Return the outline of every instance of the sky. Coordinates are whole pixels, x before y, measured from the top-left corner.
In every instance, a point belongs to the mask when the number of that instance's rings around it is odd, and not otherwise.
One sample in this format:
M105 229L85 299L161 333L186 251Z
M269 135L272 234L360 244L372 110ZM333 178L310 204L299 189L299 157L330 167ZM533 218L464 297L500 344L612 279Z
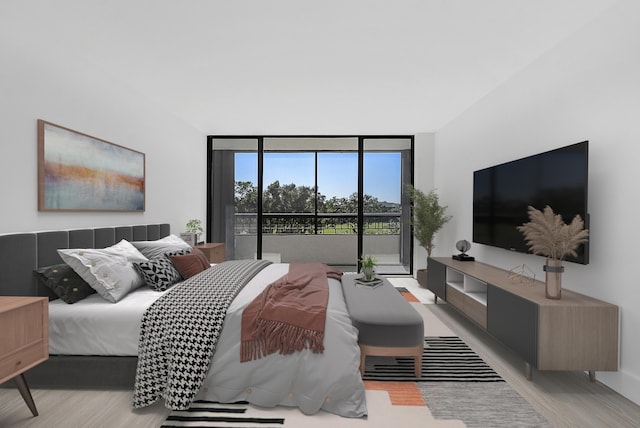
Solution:
M364 192L375 197L380 201L400 203L401 177L401 166L400 153L364 153ZM329 198L334 197L347 197L357 191L357 153L341 152L318 152L318 180L319 192ZM283 185L288 184L305 185L310 187L314 186L314 153L280 153L264 153L264 180L265 186L277 180ZM236 181L250 181L257 186L257 153L237 153L236 158Z

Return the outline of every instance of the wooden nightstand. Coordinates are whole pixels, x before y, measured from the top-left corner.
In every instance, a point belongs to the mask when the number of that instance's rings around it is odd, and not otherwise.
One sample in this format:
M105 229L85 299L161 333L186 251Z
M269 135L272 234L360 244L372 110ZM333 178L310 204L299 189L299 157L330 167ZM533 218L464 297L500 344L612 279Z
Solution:
M207 257L211 263L220 263L225 261L226 256L225 247L225 243L206 243L195 246L200 249Z
M24 375L25 371L48 359L48 299L44 297L0 297L0 323L2 327L0 331L0 383L13 379L27 405L35 417L39 414L37 410Z

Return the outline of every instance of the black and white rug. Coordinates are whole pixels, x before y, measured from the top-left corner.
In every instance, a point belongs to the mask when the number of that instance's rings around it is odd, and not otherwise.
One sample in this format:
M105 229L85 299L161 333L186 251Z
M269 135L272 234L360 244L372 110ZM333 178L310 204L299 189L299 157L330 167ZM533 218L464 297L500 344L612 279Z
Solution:
M480 357L457 336L443 336L439 337L426 337L422 361L422 376L416 379L413 359L404 357L367 357L364 380L415 382L432 415L439 420L455 419L463 421L467 427L521 427L539 428L551 426L545 418L541 415Z
M541 415L485 362L460 339L454 336L440 337L426 337L422 365L423 376L419 379L415 377L413 358L368 357L364 379L376 381L406 381L407 388L415 382L431 416L435 418L431 423L438 427L437 420L461 420L469 427L529 427L534 428L551 427L547 420ZM335 428L345 428L352 425L353 420L321 412L311 419L292 408L277 407L273 409L261 409L244 402L225 404L203 401L193 403L188 411L171 411L162 428L188 427L282 428L285 424L285 414L288 426L308 426L312 421L314 426L331 426ZM375 413L376 409L370 409L369 421L374 422L387 417ZM422 417L408 426L421 426L427 422Z
M425 342L422 361L422 375L419 379L415 375L413 358L403 357L367 357L363 380L393 381L434 382L505 382L502 378L483 360L459 338L455 336L445 337L426 337Z
M284 424L284 418L274 416L269 418L252 415L252 410L247 402L240 402L229 404L224 404L208 401L195 401L188 410L182 411L172 411L161 428L188 427L194 428L199 427L225 427L248 428L281 428Z

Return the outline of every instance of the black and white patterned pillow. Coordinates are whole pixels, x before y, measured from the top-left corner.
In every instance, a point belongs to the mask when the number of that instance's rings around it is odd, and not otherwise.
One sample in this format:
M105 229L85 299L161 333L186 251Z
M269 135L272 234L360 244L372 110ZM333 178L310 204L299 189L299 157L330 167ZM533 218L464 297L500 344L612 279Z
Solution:
M181 280L180 274L171 261L167 256L160 256L162 257L153 258L146 262L135 263L134 265L143 278L147 285L154 290L159 291L164 291L177 282Z

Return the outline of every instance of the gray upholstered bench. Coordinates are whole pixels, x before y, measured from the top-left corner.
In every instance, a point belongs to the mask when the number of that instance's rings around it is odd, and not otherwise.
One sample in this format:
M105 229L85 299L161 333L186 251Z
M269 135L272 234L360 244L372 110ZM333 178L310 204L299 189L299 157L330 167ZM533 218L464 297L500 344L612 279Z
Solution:
M342 278L342 287L348 310L352 320L352 324L359 330L358 340L361 351L361 358L360 371L364 374L366 356L406 356L414 358L416 376L421 377L421 360L424 343L424 326L422 317L387 280L383 278L383 284L374 288L366 286L356 285L355 280L361 276L353 274L345 274Z

